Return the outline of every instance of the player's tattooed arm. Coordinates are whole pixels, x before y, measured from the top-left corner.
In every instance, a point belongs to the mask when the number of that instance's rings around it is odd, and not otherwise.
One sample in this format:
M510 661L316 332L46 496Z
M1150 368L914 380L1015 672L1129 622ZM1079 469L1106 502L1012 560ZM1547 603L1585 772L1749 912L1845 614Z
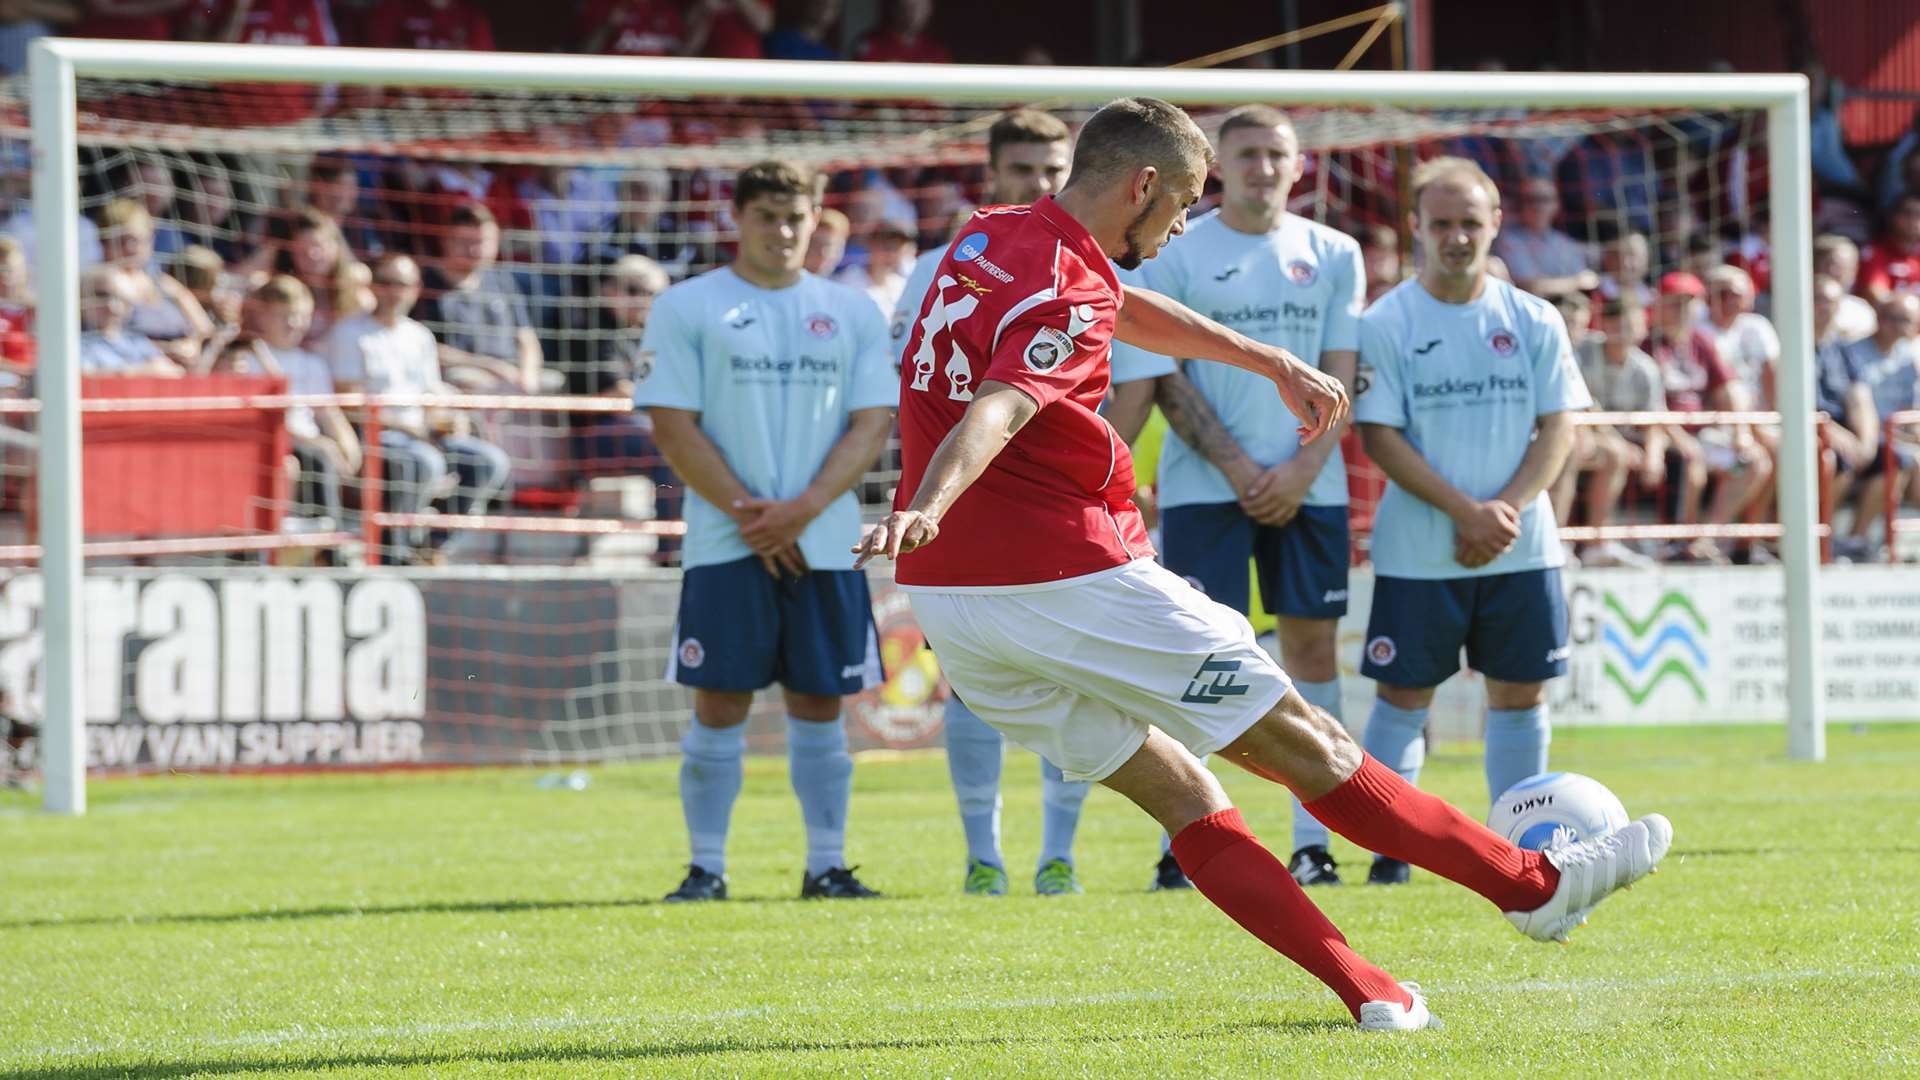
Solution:
M989 380L982 382L963 415L936 448L907 509L891 513L863 537L851 550L857 555L856 569L878 556L893 558L932 542L938 536L940 519L1039 409L1038 403L1024 392L1005 383Z
M1156 379L1155 397L1170 428L1182 441L1199 452L1226 476L1238 495L1243 493L1260 475L1260 467L1250 459L1202 395L1179 369Z

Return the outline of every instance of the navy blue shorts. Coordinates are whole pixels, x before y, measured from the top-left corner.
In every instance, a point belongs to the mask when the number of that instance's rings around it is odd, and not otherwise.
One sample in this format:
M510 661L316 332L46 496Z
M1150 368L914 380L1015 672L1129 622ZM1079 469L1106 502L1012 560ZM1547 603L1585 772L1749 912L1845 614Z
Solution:
M1263 606L1271 614L1314 619L1337 619L1346 612L1349 562L1348 510L1344 507L1303 506L1286 526L1276 527L1256 523L1235 503L1172 506L1161 510L1163 561L1168 570L1198 582L1208 597L1244 614L1250 610L1248 559L1253 558Z
M1437 580L1377 577L1360 674L1395 687L1422 688L1437 686L1459 670L1461 650L1465 647L1468 666L1485 676L1507 682L1538 682L1566 674L1568 649L1568 612L1559 569L1548 568L1488 576Z
M860 571L812 571L800 577L773 578L756 556L739 560L692 568L685 572L667 677L687 686L720 691L755 691L776 683L796 692L820 695L852 695L884 681L866 576Z

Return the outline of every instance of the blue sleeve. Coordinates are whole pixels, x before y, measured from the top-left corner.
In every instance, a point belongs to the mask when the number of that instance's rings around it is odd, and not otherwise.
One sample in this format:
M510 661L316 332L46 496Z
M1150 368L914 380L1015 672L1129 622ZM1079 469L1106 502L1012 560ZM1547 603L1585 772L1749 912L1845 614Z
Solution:
M649 314L642 340L639 379L633 396L637 407L659 406L699 412L704 410L704 376L701 344L684 312L685 296L670 288L654 304Z
M1172 358L1123 343L1116 336L1111 342L1110 381L1115 385L1155 378L1175 371L1178 365ZM1117 275L1123 286L1128 284L1162 293L1176 300L1181 298L1157 279L1156 274L1163 269L1157 260L1132 271L1118 270Z
M1357 324L1358 351L1357 396L1354 408L1354 420L1360 423L1371 423L1396 428L1404 428L1408 422L1404 393L1401 350L1381 318L1361 318Z
M859 295L857 304L850 305L854 350L847 406L849 411L873 408L896 408L899 402L900 382L887 324L882 320L878 309L863 295Z
M1366 302L1366 278L1361 253L1357 244L1348 242L1334 248L1327 262L1332 274L1332 300L1325 324L1323 350L1353 350L1358 347L1359 321Z
M1532 361L1535 384L1535 416L1590 408L1592 400L1579 369L1562 316L1556 308L1543 302L1534 309L1535 329Z

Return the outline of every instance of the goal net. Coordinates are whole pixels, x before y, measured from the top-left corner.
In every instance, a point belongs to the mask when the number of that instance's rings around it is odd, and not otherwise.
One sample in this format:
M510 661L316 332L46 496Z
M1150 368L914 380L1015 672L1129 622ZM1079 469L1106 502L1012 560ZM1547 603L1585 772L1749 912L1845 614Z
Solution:
M1641 289L1667 271L1743 264L1758 281L1763 311L1802 307L1805 267L1771 252L1768 103L1791 100L1781 86L1714 95L1689 82L1665 101L1623 81L1557 97L1537 78L1498 98L1476 83L1406 77L1387 93L1362 78L1154 72L980 72L805 65L727 87L728 66L691 61L611 66L572 57L488 58L531 73L524 87L600 82L605 88L498 89L499 72L457 86L467 58L409 54L373 84L361 59L327 71L327 49L284 84L197 61L228 50L191 49L167 78L95 77L79 50L70 147L78 166L78 258L131 270L135 322L189 375L86 376L81 387L81 455L87 540L85 703L95 768L615 759L671 751L688 712L685 695L663 679L674 607L679 486L625 400L649 295L731 258L731 177L746 164L777 155L816 165L848 234L829 271L883 299L898 282L867 267L947 242L959 214L983 198L986 129L1005 108L1034 104L1075 124L1122 86L1183 101L1209 129L1232 104L1259 100L1289 109L1308 160L1291 209L1360 238L1376 294L1413 270L1405 193L1413 164L1444 153L1478 160L1502 187L1512 223L1529 180L1551 182L1561 228L1581 243L1608 288ZM53 462L39 447L34 353L51 348L45 321L24 340L9 338L0 552L8 555L0 691L28 716L42 708L36 489ZM332 328L364 315L396 263L408 255L425 278L418 318L438 340L447 384L424 412L402 400L352 397L337 363L266 370L250 354L327 353ZM941 689L900 605L890 684L855 710L866 745L913 745L936 734ZM19 80L0 90L0 182L16 207L26 196L31 90ZM283 347L254 345L284 279L312 298L311 322ZM1356 563L1384 481L1349 442ZM424 478L386 434L400 428L442 442L445 476ZM332 433L343 422L368 452L320 469L301 448ZM897 476L891 447L857 489L870 517L888 505ZM454 428L491 448L476 465L443 443ZM108 315L88 273L78 302L87 325ZM453 286L476 273L496 291L474 304ZM487 221L498 224L498 252L472 250Z

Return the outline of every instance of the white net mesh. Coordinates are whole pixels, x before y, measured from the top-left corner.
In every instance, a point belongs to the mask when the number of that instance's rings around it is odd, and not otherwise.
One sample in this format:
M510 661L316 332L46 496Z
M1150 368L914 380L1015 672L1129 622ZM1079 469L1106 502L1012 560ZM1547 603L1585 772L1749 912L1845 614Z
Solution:
M83 79L78 88L83 207L108 227L83 229L82 260L129 258L115 243L115 200L137 202L154 220L151 276L173 275L205 315L148 332L197 375L165 387L142 379L87 394L204 396L201 408L88 422L87 446L150 459L147 473L88 465L89 540L134 545L96 552L95 564L270 564L269 575L316 562L404 561L572 566L579 579L525 575L423 584L424 707L377 717L299 715L295 722L427 723L420 755L451 762L603 757L670 750L684 716L685 698L661 678L672 590L644 572L676 563L673 529L638 527L678 516L678 486L638 418L545 407L458 409L490 451L461 452L437 436L446 477L411 472L406 448L380 445L381 463L336 462L331 481L283 428L327 423L325 413L241 401L243 394L327 391L296 369L262 383L227 347L254 334L238 298L276 272L302 279L316 304L302 347L324 358L330 328L365 312L376 256L409 253L428 269L428 299L416 314L440 342L488 361L447 366L448 381L470 392L620 397L633 375L640 323L620 286L637 278L621 256L645 255L677 282L730 258L732 173L768 155L801 158L829 174L827 204L847 214L852 236L839 272L863 285L869 239L886 224L905 225L920 249L944 243L957 213L982 197L986 130L1003 104L803 101L237 84L199 85ZM1528 177L1553 179L1561 200L1560 226L1584 244L1595 267L1642 287L1668 269L1744 261L1764 283L1765 157L1762 115L1681 110L1533 110L1519 103L1495 110L1316 107L1292 113L1310 161L1293 209L1361 236L1377 293L1411 269L1403 223L1410 166L1442 152L1479 160L1512 199ZM481 311L435 302L435 276L467 207L484 206L501 227L497 267L515 312ZM10 415L0 481L0 546L31 565L32 417ZM0 86L0 182L11 232L26 228L27 87ZM153 448L206 443L215 436L245 443L224 480L197 474L193 455L156 456ZM1382 479L1350 444L1354 519L1361 546ZM896 477L891 449L858 490L870 513L888 504ZM129 633L120 662L129 688L161 634ZM16 398L31 396L31 341L6 346ZM368 525L373 500L383 510L446 515L431 525ZM208 554L186 541L269 538L260 552ZM891 701L886 740L911 742L917 718ZM529 367L509 326L522 318L538 348ZM152 746L101 763L158 768ZM113 717L145 724L131 689ZM1076 123L1090 104L1041 103ZM367 439L365 411L350 405L340 415ZM12 685L31 698L31 674L16 664ZM504 607L519 625L509 634L496 615ZM1225 110L1197 111L1205 127Z

